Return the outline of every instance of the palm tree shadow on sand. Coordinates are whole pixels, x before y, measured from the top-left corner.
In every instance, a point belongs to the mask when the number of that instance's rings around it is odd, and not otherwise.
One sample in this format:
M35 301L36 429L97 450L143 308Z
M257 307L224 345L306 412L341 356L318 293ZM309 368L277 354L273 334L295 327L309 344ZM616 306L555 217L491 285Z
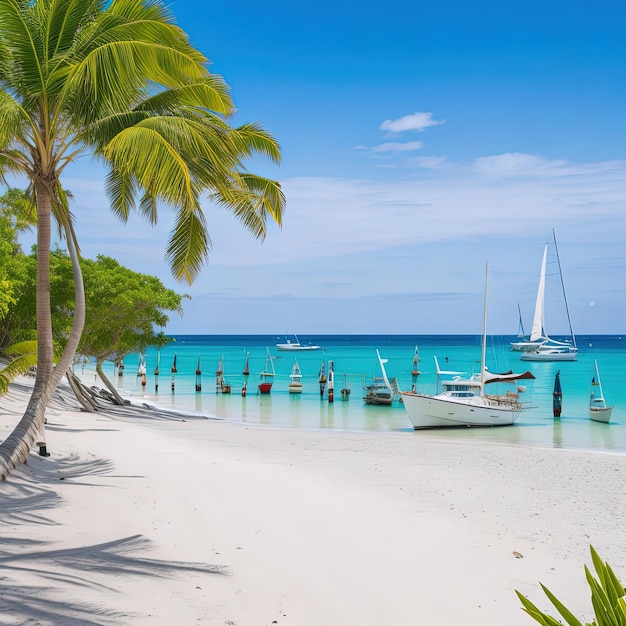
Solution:
M0 544L0 623L29 624L62 624L66 626L103 626L132 622L132 615L112 610L98 603L72 600L71 587L105 591L118 589L98 581L147 577L172 578L181 574L192 573L227 576L228 570L223 566L203 563L150 559L139 556L150 547L152 541L140 535L133 535L106 542L67 549L49 549L49 542L14 535L10 537L1 529L29 524L55 525L47 513L62 504L63 500L54 488L54 483L62 478L87 480L91 477L109 475L113 467L110 462L100 459L86 460L73 456L55 460L54 466L35 461L37 468L26 467L13 475L12 480L3 484L0 493L0 533L5 536ZM38 581L33 584L22 584L25 576ZM13 620L5 623L4 618Z

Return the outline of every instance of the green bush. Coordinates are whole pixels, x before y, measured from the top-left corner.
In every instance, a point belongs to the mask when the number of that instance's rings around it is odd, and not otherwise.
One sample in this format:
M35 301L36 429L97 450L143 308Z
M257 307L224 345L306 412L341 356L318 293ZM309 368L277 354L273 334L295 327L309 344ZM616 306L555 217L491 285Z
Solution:
M591 598L595 616L594 620L585 624L585 626L626 626L626 591L623 585L618 579L609 565L601 560L594 548L590 546L593 565L597 575L597 579L585 565L585 575L591 591ZM541 611L528 599L516 590L518 596L523 606L523 610L543 626L562 626L562 623L551 616ZM583 626L582 622L577 619L545 586L541 584L543 590L559 613L569 626Z

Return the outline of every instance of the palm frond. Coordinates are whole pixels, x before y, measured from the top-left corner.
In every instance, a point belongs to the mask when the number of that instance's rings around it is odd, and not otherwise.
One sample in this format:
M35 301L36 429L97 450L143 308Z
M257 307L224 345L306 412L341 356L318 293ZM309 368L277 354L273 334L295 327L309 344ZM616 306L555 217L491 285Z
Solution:
M189 169L180 155L157 131L140 126L135 126L121 132L109 143L104 152L105 156L122 176L134 175L139 185L152 195L176 206L181 206L186 209L195 207L197 203L193 190Z
M24 95L41 94L43 86L43 79L45 75L39 55L38 44L41 38L41 34L38 30L36 16L36 3L20 2L14 0L0 2L0 39L4 40L5 50L9 53L2 81L9 84L15 92Z
M6 91L0 89L0 150L4 149L9 146L21 143L30 125L29 121L22 108L16 100Z
M286 198L279 183L270 179L247 173L241 175L242 180L250 191L258 198L259 205L264 212L272 217L272 218L280 227L282 224L282 220L286 207Z
M273 162L278 164L281 160L280 147L271 134L261 128L260 125L253 123L248 123L234 130L235 141L241 153L247 156L251 156L258 154L268 157Z
M150 22L133 22L110 29L84 58L73 66L66 87L73 95L75 107L74 115L79 119L94 121L109 113L130 108L141 91L146 92L157 85L168 87L180 86L192 80L200 80L208 74L202 65L203 57L181 39L179 30L172 26Z
M26 374L30 368L36 366L37 362L37 341L25 341L11 345L5 349L5 353L15 357L0 370L0 396L8 392L10 384L19 376Z
M33 353L36 355L37 349L37 342L35 338L31 340L25 340L14 343L4 349L5 354L16 357L21 356L29 355Z
M145 218L151 225L156 225L158 221L158 210L156 198L148 194L144 194L140 201L138 209L139 214Z
M136 182L131 174L123 175L117 170L112 170L106 175L105 186L105 190L110 202L110 207L113 213L124 223L127 221L131 211L135 208L138 191Z
M190 284L195 280L202 266L207 260L211 245L208 235L203 214L199 211L179 211L176 216L175 223L166 252L166 258L169 263L174 277L180 281L184 281Z
M170 111L174 111L187 107L204 109L219 114L227 116L231 115L235 109L230 92L230 89L222 77L215 74L210 74L200 80L169 89L148 97L136 109L150 111L157 113L164 113Z

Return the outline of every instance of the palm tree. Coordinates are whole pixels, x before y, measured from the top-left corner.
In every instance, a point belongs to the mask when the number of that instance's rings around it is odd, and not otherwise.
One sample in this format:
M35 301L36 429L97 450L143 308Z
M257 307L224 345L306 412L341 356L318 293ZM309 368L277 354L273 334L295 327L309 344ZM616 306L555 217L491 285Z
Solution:
M233 128L227 123L235 108L229 90L222 78L207 71L207 59L193 46L160 0L1 0L0 5L0 176L11 173L27 177L37 211L37 375L29 405L14 432L0 446L0 477L25 460L43 424L45 409L52 393L69 366L81 335L84 312L84 295L77 261L75 267L76 309L73 329L64 353L53 368L52 335L49 293L49 259L53 215L66 238L70 255L76 262L79 254L68 203L60 182L66 166L83 154L92 154L108 168L106 187L113 212L124 221L134 209L154 224L160 202L175 211L175 225L165 254L175 278L192 283L211 251L206 219L200 203L203 195L228 208L257 239L265 236L268 217L280 225L286 201L278 183L246 172L244 161L257 153L279 163L280 153L278 143L256 123Z

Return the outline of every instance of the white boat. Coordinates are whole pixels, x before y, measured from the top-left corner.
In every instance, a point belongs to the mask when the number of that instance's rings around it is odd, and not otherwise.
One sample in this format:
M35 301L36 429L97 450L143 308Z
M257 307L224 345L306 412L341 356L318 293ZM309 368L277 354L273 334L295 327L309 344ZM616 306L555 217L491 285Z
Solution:
M382 359L377 348L376 352L382 374L381 377L374 376L372 384L365 387L366 394L364 400L366 404L375 405L391 405L395 396L395 392L387 376L384 364L388 362L388 359Z
M415 392L401 392L403 404L414 429L468 426L502 426L514 424L523 407L518 395L526 389L517 385L517 380L534 378L532 373L515 374L511 371L501 374L489 372L486 367L486 317L487 271L486 267L482 346L480 373L468 377L460 372L442 371L435 356L437 372L437 386L441 385L441 392L431 395L422 394ZM485 393L485 385L494 383L510 383L514 390L499 395ZM445 381L441 376L453 376Z
M589 416L591 420L605 423L609 422L612 414L613 406L607 406L603 393L597 362L597 360L594 361L595 369L595 374L592 378L589 407Z
M526 338L526 334L524 330L520 306L518 302L519 325L518 332L518 340L511 343L511 350L523 352L529 350L534 349L545 343L545 339L539 335L532 339L530 337Z
M561 283L570 332L571 339L564 341L556 340L548 336L545 330L544 313L546 266L548 247L547 243L544 249L532 328L528 341L515 342L511 344L511 349L523 352L519 359L527 361L576 361L578 351L571 323L556 241L555 235L553 230L553 236L559 275Z
M526 351L520 355L520 359L526 361L547 361L551 362L560 361L575 361L577 358L577 349L572 347L562 346L541 345L531 350Z
M293 394L297 394L302 393L303 386L301 381L302 379L302 375L297 359L295 359L290 376L290 381L288 387L289 393Z
M260 382L258 386L259 392L262 394L269 394L271 390L274 381L275 373L273 361L268 348L266 348L266 357L265 368L260 374Z
M141 351L139 354L138 368L137 371L137 377L141 377L146 375L146 363L144 354Z
M283 351L295 351L316 350L321 349L319 345L306 344L302 344L299 342L298 337L294 334L295 341L292 341L288 338L285 343L277 343L276 346L277 349Z

